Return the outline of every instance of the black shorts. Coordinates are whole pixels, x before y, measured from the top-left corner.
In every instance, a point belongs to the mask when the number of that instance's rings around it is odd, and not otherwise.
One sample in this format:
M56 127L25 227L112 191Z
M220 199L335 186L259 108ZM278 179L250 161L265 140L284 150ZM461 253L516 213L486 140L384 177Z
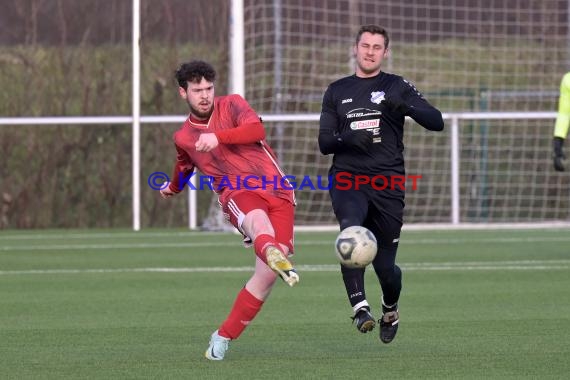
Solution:
M351 189L340 189L335 185L334 180L329 190L330 195L334 212L338 221L342 229L351 225L361 225L369 229L375 236L378 242L379 247L384 249L397 247L403 222L403 213L405 205L403 197L393 197L380 191L376 190L370 186L361 186L359 190Z

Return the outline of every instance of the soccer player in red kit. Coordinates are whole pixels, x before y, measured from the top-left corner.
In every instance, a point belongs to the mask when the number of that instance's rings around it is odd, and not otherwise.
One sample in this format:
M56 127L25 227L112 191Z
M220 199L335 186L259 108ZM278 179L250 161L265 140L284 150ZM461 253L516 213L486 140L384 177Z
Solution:
M238 95L214 97L215 70L210 64L202 61L191 61L180 66L176 73L180 97L186 101L190 109L189 117L174 135L177 157L171 181L161 192L162 198L168 198L180 192L195 168L212 179L210 186L218 195L223 212L229 220L254 246L256 257L254 273L239 293L227 318L211 337L210 343L205 355L209 360L223 360L230 341L237 339L257 314L270 293L278 274L290 287L299 282L299 277L287 256L293 253L294 193L291 186L287 183L272 151L265 141L265 131L260 119L244 98Z

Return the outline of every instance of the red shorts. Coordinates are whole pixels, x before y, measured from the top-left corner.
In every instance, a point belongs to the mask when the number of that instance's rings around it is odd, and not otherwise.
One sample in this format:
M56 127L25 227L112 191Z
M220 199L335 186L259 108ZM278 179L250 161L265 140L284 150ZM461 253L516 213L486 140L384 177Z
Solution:
M293 229L294 223L294 205L287 200L262 192L245 190L232 192L222 205L222 209L225 217L241 232L241 225L246 214L255 209L260 209L265 211L269 218L275 232L275 239L280 243L288 247L290 252L293 253L294 237L294 233Z

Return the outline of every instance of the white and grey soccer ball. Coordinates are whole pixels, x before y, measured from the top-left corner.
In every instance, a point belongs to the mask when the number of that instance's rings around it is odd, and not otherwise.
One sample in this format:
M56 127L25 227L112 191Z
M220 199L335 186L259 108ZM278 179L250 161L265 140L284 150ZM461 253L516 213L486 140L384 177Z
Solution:
M360 226L352 226L346 228L340 232L335 241L335 252L340 263L347 267L354 268L363 268L370 264L374 259L377 253L377 242L375 236L367 228Z

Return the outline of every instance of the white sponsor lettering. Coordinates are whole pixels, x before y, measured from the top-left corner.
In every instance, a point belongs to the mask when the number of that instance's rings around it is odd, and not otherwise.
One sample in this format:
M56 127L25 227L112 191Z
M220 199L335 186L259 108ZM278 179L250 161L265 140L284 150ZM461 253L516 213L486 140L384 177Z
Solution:
M347 98L349 99L343 99L341 103L343 104L347 103L351 103L352 102L352 98Z
M354 109L350 111L346 114L347 119L352 119L352 118L368 116L380 115L383 113L380 111L364 108L360 108L358 109Z

